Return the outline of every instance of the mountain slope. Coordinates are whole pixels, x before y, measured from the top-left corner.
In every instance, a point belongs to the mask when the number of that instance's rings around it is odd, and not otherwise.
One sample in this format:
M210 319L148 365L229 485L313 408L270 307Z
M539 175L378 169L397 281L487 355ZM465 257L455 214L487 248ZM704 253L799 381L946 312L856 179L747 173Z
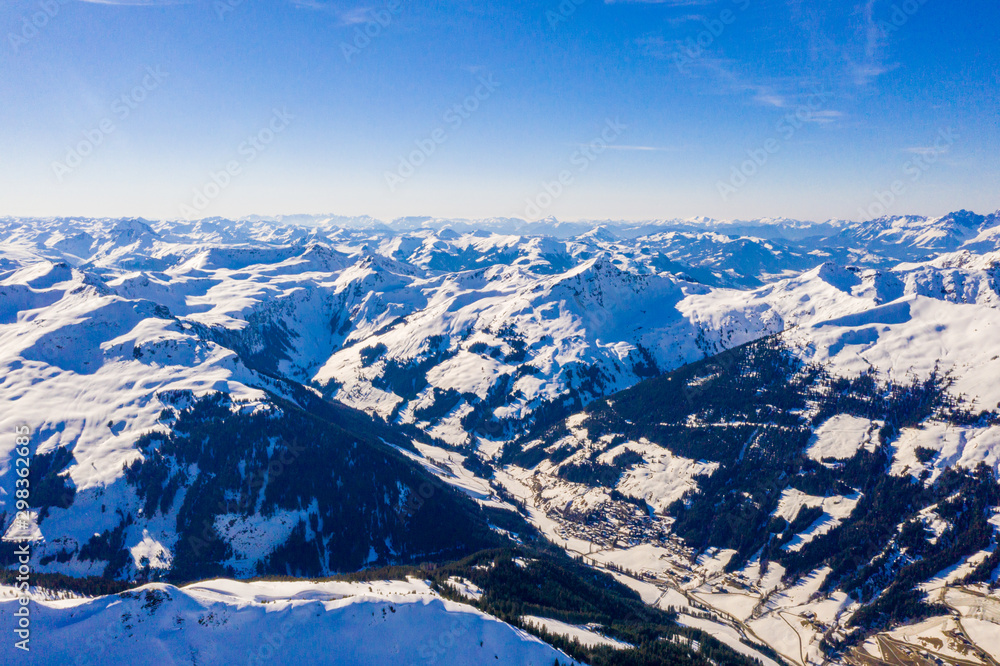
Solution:
M550 666L557 660L563 664L579 663L534 637L469 606L441 598L422 581L412 579L406 582L342 583L275 582L243 583L227 580L211 580L179 588L155 583L113 596L93 599L37 600L32 609L32 654L43 654L49 663L97 664L115 660L141 664L200 663L266 663L279 655L282 662L296 661L343 666L382 663L495 663L499 662ZM16 623L13 613L16 601L0 599L0 626L9 635ZM14 655L7 641L0 654Z
M532 520L553 539L601 566L622 565L645 572L636 578L656 584L664 594L680 592L689 604L707 604L747 634L761 638L792 661L817 661L857 643L870 631L941 612L939 607L923 598L922 589L952 570L951 584L972 573L969 583L996 581L997 561L975 570L994 553L1000 529L1000 412L981 412L949 392L949 380L938 375L903 385L884 381L872 370L851 378L829 374L822 366L802 361L778 336L765 339L685 367L600 401L537 438L516 442L504 452L505 471L497 477L531 509ZM795 616L814 619L801 639L808 648L799 658L784 650L775 624Z

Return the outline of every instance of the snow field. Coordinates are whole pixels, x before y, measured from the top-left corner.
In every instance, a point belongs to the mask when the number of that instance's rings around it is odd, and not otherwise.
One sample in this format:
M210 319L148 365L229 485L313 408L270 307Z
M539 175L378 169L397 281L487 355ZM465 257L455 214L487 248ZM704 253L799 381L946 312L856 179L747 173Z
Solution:
M429 664L466 664L511 663L549 666L556 658L565 663L575 663L565 655L524 632L467 606L439 598L423 581L412 580L366 583L243 583L226 580L207 581L181 588L155 583L112 597L55 601L39 599L32 604L32 652L44 655L48 663L104 664L119 661L130 663L265 663L275 659L280 663L310 663L346 666L386 663ZM0 598L0 629L9 634L17 601ZM0 655L13 649L7 640L0 647Z

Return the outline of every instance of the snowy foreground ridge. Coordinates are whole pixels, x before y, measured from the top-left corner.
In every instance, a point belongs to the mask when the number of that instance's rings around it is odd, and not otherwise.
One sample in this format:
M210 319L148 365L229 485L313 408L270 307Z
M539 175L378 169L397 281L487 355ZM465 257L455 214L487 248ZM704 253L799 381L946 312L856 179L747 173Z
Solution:
M566 664L574 663L569 657L524 632L465 605L442 599L422 581L411 579L405 582L343 583L246 583L229 580L211 580L180 588L152 583L118 595L93 599L38 599L32 614L34 630L33 650L37 663L93 665L115 663L166 664L244 664L289 663L369 666L376 664L483 664L496 663L550 666L557 659ZM16 601L10 600L11 588L0 588L0 630L5 636L13 632ZM4 646L0 653L15 658Z
M386 565L455 562L470 553L525 544L539 534L590 567L612 575L654 608L676 611L679 626L704 631L745 657L769 664L1000 664L1000 621L997 478L1000 466L1000 216L961 211L939 218L891 217L865 222L662 220L645 223L407 219L393 221L309 216L187 222L132 219L0 219L0 434L30 429L33 492L27 520L16 520L15 438L0 435L0 554L30 542L32 573L142 582L216 579L180 588L154 582L122 595L67 599L39 589L34 635L50 663L72 663L82 643L95 664L151 654L151 663L265 661L269 645L285 640L281 660L315 663L569 663L566 654L475 608L484 592L466 580L453 584L471 605L444 599L424 583L239 583L253 576L321 577ZM590 624L541 616L527 609L523 623L612 653L636 647ZM13 619L0 587L0 631ZM692 655L705 647L674 636Z

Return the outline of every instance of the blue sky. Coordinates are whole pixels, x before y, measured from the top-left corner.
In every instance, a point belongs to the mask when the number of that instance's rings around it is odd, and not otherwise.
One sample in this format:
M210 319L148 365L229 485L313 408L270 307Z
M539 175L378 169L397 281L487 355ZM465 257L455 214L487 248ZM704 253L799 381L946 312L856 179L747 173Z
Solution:
M163 218L292 213L330 213L391 218L405 215L555 217L562 219L783 216L815 220L909 213L940 214L963 207L986 213L1000 208L1000 38L1000 5L994 0L871 0L837 3L796 0L535 1L488 2L404 0L223 0L157 1L7 0L0 10L0 215L136 215Z

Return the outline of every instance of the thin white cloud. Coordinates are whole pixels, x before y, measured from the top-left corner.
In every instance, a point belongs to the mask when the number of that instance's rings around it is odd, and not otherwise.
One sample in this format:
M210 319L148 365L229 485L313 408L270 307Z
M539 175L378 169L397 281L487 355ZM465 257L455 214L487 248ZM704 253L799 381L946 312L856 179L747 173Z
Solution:
M358 7L338 12L338 16L342 25L355 25L367 23L372 21L372 17L371 13L374 8L366 6L364 7Z
M924 156L939 156L949 152L951 147L947 145L942 146L915 146L906 148L905 151L909 153Z
M874 18L874 10L875 0L866 0L865 4L858 7L858 12L863 20L859 30L863 46L863 55L860 62L851 62L851 66L855 83L860 86L865 86L882 74L890 70L881 61L881 52L883 48L884 34Z
M766 106L770 106L778 108L784 108L787 104L785 98L768 90L763 87L756 86L748 88L754 92L754 99L759 103Z
M793 21L799 26L801 34L806 35L808 42L808 54L813 65L828 70L828 80L836 79L838 85L846 89L867 87L884 74L895 69L898 65L884 61L889 36L884 29L885 17L879 15L886 11L886 3L879 0L864 0L843 6L843 22L839 21L837 10L832 7L825 11L803 0L786 0ZM833 39L826 33L831 24L846 31L844 37Z
M783 108L789 105L786 96L770 86L752 82L735 71L735 61L703 51L694 57L689 56L689 47L681 40L669 40L659 36L639 38L635 42L648 56L676 63L683 74L698 78L703 77L716 80L720 85L716 92L731 94L750 94L753 100L761 105Z
M300 8L328 13L334 16L342 26L351 26L365 24L373 21L373 12L376 8L371 5L359 5L351 7L343 7L344 2L333 2L329 0L288 0L290 4Z
M652 152L671 152L677 150L678 148L653 146L631 145L608 144L606 148L610 150L629 151ZM580 147L587 147L583 144L580 144Z
M190 4L196 0L78 0L82 2L97 4L123 6L162 6L184 4Z
M292 6L305 9L328 13L335 17L341 25L352 26L371 22L374 7L370 5L362 5L345 8L341 6L345 3L330 0L287 0ZM214 0L77 0L86 3L120 6L150 7L202 3L208 4Z
M819 110L810 112L805 119L806 122L813 122L821 124L826 124L834 122L844 116L843 113L837 110L828 109L826 110Z
M674 27L691 22L696 22L703 23L709 19L703 14L685 14L685 15L674 17L670 17L665 19L670 26Z
M708 86L704 91L708 94L744 96L754 104L795 113L804 122L823 124L834 123L845 115L841 111L825 107L834 94L816 78L791 76L760 81L734 60L704 52L695 58L685 57L685 45L677 40L670 41L658 36L635 40L648 56L676 63L680 60L683 74L692 78L704 80Z
M787 97L770 85L754 82L735 70L733 61L723 58L703 56L693 61L696 65L712 75L725 86L729 93L749 94L754 101L759 104L776 108L785 108L789 105Z

